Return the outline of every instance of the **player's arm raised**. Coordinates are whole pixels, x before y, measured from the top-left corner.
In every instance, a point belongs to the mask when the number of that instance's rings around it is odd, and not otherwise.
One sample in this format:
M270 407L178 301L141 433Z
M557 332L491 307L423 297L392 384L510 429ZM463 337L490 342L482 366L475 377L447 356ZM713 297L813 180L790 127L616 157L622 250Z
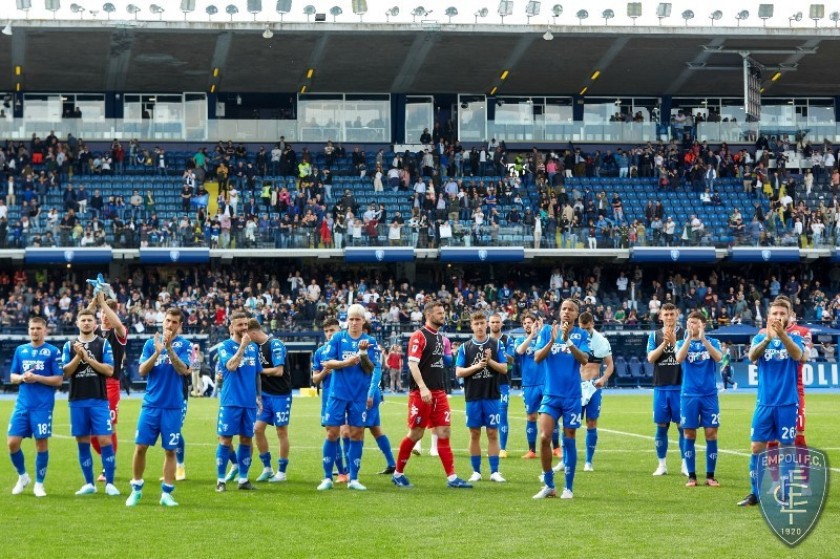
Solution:
M182 344L182 349L183 357L174 350L172 346L172 337L164 336L167 351L171 364L178 375L183 376L190 376L190 344L186 343Z
M148 375L151 371L164 348L164 345L160 338L160 333L156 333L151 341L155 350L150 354L148 358L140 362L138 369L139 374L144 377ZM144 348L144 355L145 353L145 346Z
M124 341L127 336L127 332L126 328L121 321L118 314L106 304L105 295L104 293L100 291L90 305L96 304L104 315L108 318L109 323L112 327L117 337Z
M230 372L236 371L240 365L245 352L251 342L250 336L246 333L244 333L239 346L236 352L225 364L226 369Z
M780 322L773 326L776 331L776 333L788 352L789 356L795 361L800 362L803 358L804 352L802 347L794 341L792 337L788 335L788 334Z
M546 359L548 356L554 343L555 343L559 327L560 326L555 324L554 326L548 329L549 335L547 339L547 343L542 347L536 350L534 354L535 362L539 363Z
M564 322L560 330L562 336L562 340L574 358L582 365L588 364L589 356L587 351L582 350L576 346L570 336L571 332L574 327L574 322Z
M64 350L62 371L65 378L72 376L81 362L86 351L80 342L73 343L69 341L67 341Z
M753 339L753 343L750 348L748 356L750 361L751 362L755 363L763 356L766 349L771 341L771 337L769 329L768 329L767 333L763 339L757 343Z

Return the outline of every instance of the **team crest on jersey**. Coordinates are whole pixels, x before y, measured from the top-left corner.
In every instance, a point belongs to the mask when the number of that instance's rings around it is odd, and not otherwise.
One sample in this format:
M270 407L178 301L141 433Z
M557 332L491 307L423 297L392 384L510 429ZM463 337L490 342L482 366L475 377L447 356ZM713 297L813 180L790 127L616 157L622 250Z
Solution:
M49 356L51 352L50 351L49 349L45 348L44 348L40 350L39 354L45 356Z
M758 456L757 480L761 497L759 501L762 513L770 528L784 543L792 547L798 545L815 527L824 507L828 490L829 466L825 453L816 449L803 447L782 447L772 450L766 450ZM778 486L776 486L771 473L775 471L780 472Z

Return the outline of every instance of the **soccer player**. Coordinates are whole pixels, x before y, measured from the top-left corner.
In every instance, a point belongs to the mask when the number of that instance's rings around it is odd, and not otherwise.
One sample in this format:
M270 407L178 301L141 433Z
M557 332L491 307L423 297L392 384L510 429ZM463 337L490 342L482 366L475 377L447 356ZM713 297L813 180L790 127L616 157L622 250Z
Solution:
M501 424L500 376L507 376L507 356L500 340L487 336L487 320L483 312L478 311L472 314L471 319L472 339L460 345L456 359L456 375L463 379L466 404L466 424L470 431L470 439L469 448L473 473L468 481L472 483L482 480L480 439L482 426L484 426L488 442L488 457L491 471L490 480L496 482L506 482L499 470L499 428Z
M347 484L349 489L363 491L367 488L358 481L358 477L363 451L363 440L368 394L372 375L379 355L375 350L376 340L364 333L365 309L361 304L353 304L347 310L348 329L337 333L329 341L323 356L326 360L332 375L329 398L324 416L327 432L323 450L323 464L325 476L317 488L320 491L332 489L333 485L332 473L337 450L341 424L348 423L350 437L348 458L350 479Z
M581 367L581 380L585 383L591 383L590 390L595 387L595 392L588 392L589 397L584 396L582 403L582 413L586 420L586 457L584 467L584 472L594 471L593 460L598 440L597 425L601 410L602 400L602 388L607 385L614 370L611 348L609 341L600 333L594 329L594 318L591 313L585 312L580 315L578 321L579 327L588 333L590 350L587 363ZM601 371L602 362L605 368L602 376Z
M22 438L34 437L36 450L36 481L34 487L34 494L37 498L46 496L44 484L49 459L48 440L52 433L52 417L54 406L56 389L60 387L63 381L60 351L54 346L45 342L47 327L46 321L40 317L31 317L28 324L29 343L21 345L15 350L10 369L10 383L20 386L14 410L9 422L7 443L12 463L18 474L18 480L12 490L13 495L21 494L31 481L25 466L24 454L21 448Z
M451 393L451 388L449 383L450 377L450 370L454 364L453 351L457 352L460 342L452 343L446 335L442 335L443 348L444 384L447 394ZM438 448L438 436L436 430L432 428L430 438L429 456L439 457ZM418 456L422 456L422 439L418 439L415 444L412 453Z
M404 470L416 442L422 438L427 427L433 428L438 436L437 451L446 474L448 487L458 489L472 489L472 485L457 476L454 465L454 459L449 439L450 435L451 415L446 389L446 368L444 362L444 342L440 329L445 323L446 316L443 304L439 301L429 301L424 307L425 325L412 335L409 341L408 358L411 375L408 407L409 411L408 420L409 432L401 443L398 455L396 470L392 479L396 487L408 488L413 487L404 474Z
M128 333L127 329L122 323L117 313L119 306L118 300L110 299L106 300L104 293L100 291L89 304L87 309L95 313L99 308L101 323L94 332L108 341L112 349L114 361L114 374L106 379L106 386L112 431L111 440L115 459L118 446L118 439L116 429L119 417L119 406L121 395L121 385ZM98 438L93 438L91 442L94 450L101 454ZM104 471L99 477L97 481L105 481Z
M158 504L168 507L179 506L172 496L176 473L176 453L183 423L185 391L184 380L190 375L191 343L179 334L182 326L183 313L174 307L167 310L164 319L162 333L156 333L152 339L146 340L139 361L139 374L147 379L146 389L136 431L134 452L132 464L133 476L130 482L132 490L126 502L127 507L136 506L141 500L144 483L143 476L148 448L155 445L159 436L164 453L162 493Z
M70 379L69 400L71 431L77 442L79 462L86 482L75 495L86 495L96 493L93 474L93 462L90 449L92 436L99 440L106 484L105 491L108 496L121 495L113 483L115 467L114 449L111 440L112 428L106 379L113 375L114 361L111 345L107 340L95 334L96 320L93 312L86 309L78 313L76 323L79 330L78 339L65 342L62 355L64 377Z
M536 450L538 410L542 400L545 380L545 365L536 363L534 356L539 347L538 342L539 334L543 327L542 320L527 312L521 318L525 336L518 337L514 342L516 358L522 378L523 395L527 422L526 427L526 438L529 451L521 457L525 459L533 459L537 457Z
M654 387L653 410L653 420L657 427L655 438L655 446L659 464L652 475L657 476L667 475L668 471L666 461L668 442L668 431L671 422L679 424L680 418L680 393L682 381L682 372L681 365L676 359L676 341L684 337L683 329L677 325L677 307L670 303L665 303L660 310L659 317L663 323L663 327L650 333L647 346L647 361L654 365L653 383ZM684 448L684 436L683 429L679 427L679 444L681 456ZM684 476L688 474L684 460L680 468Z
M689 314L687 321L687 334L685 339L678 340L676 358L682 365L681 408L681 423L685 436L683 456L686 463L689 478L686 487L697 487L695 443L697 427L703 426L706 442L706 485L716 487L721 484L714 478L718 451L717 435L719 426L720 411L717 390L717 365L722 357L721 344L716 338L706 338L705 329L707 320L703 313L695 311Z
M380 384L382 380L382 349L378 344L374 347L375 355L374 363L376 364L371 378L366 405L365 428L370 430L386 460L386 467L377 474L384 475L394 474L396 465L389 439L382 429L379 408L383 400ZM372 328L369 322L365 322L363 329L366 334L372 336Z
M255 441L264 470L255 481L281 482L286 481L286 472L289 461L289 446L288 429L292 404L292 392L291 375L285 370L286 348L282 341L264 333L259 322L253 318L248 321L248 334L259 349L258 355L262 366L262 408L254 425ZM272 469L271 455L265 433L267 425L274 425L279 443L278 468L276 475Z
M224 378L221 394L217 430L219 441L216 454L217 475L216 492L226 492L225 469L231 453L233 436L239 436L239 446L236 452L238 478L238 488L243 491L256 489L248 480L248 471L251 465L252 441L257 412L261 405L260 389L262 368L258 354L258 348L251 340L248 334L248 317L244 312L238 311L231 314L229 330L230 338L224 341L218 351L220 364Z
M795 442L798 407L797 377L798 365L804 350L804 342L798 333L787 333L791 309L788 301L776 299L771 303L768 314L768 323L766 331L760 332L753 339L748 358L757 364L758 379L757 400L751 427L751 451L750 470L751 492L739 502L739 506L752 506L758 504L760 497L757 474L758 456L766 447L768 442L778 440L782 454L787 454ZM795 466L780 457L782 479L786 479L790 470Z
M321 393L321 426L326 427L324 418L326 413L330 390L331 382L331 371L324 356L328 348L328 342L340 329L339 321L333 318L329 318L323 322L322 327L326 342L313 353L312 362L312 380L316 385L320 385ZM347 472L344 460L344 455L340 448L337 444L335 460L335 466L338 471L338 481L345 484L347 480Z
M509 335L502 333L502 321L501 317L498 313L494 313L489 316L488 321L490 332L489 336L499 342L501 349L505 352L506 356L507 372L499 377L500 399L500 410L499 437L500 449L499 458L507 458L506 448L509 432L508 410L509 406L510 385L510 381L509 377L513 362L513 356L508 354L509 348L511 353L514 351L508 347L513 342Z
M575 440L576 430L581 426L581 397L580 366L587 363L589 350L587 332L575 326L579 311L578 303L567 298L560 306L560 323L555 323L548 332L544 330L538 343L540 348L535 354L535 361L539 363L546 361L547 366L543 398L539 409L540 433L540 454L544 486L533 498L538 499L556 497L554 482L554 472L551 466L552 459L551 434L561 417L563 422L563 451L565 467L565 485L561 499L573 499L573 486L577 460L577 453Z

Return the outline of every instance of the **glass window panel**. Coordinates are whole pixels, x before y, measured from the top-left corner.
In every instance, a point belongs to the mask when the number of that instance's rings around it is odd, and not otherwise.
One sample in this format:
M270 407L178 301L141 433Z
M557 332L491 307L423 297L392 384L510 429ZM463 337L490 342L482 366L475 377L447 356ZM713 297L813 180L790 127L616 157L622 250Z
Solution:
M425 129L431 130L433 126L433 120L434 106L433 97L429 96L422 97L406 97L405 127L405 142L408 144L420 144L420 137Z
M482 142L487 140L487 123L486 98L482 95L478 96L472 95L459 95L459 102L458 118L459 130L459 138L461 142Z

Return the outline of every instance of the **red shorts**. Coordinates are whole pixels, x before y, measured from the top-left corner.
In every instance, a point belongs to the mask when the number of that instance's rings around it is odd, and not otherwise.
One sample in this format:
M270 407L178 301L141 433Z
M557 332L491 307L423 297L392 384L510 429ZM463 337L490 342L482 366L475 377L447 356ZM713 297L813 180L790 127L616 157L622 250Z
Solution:
M118 422L120 395L121 389L119 379L109 378L106 381L106 385L111 421L112 425L116 425Z
M430 403L423 402L419 390L412 390L409 395L409 407L408 424L409 428L422 427L428 428L437 427L450 426L451 422L451 413L448 398L445 390L431 390L432 400Z

